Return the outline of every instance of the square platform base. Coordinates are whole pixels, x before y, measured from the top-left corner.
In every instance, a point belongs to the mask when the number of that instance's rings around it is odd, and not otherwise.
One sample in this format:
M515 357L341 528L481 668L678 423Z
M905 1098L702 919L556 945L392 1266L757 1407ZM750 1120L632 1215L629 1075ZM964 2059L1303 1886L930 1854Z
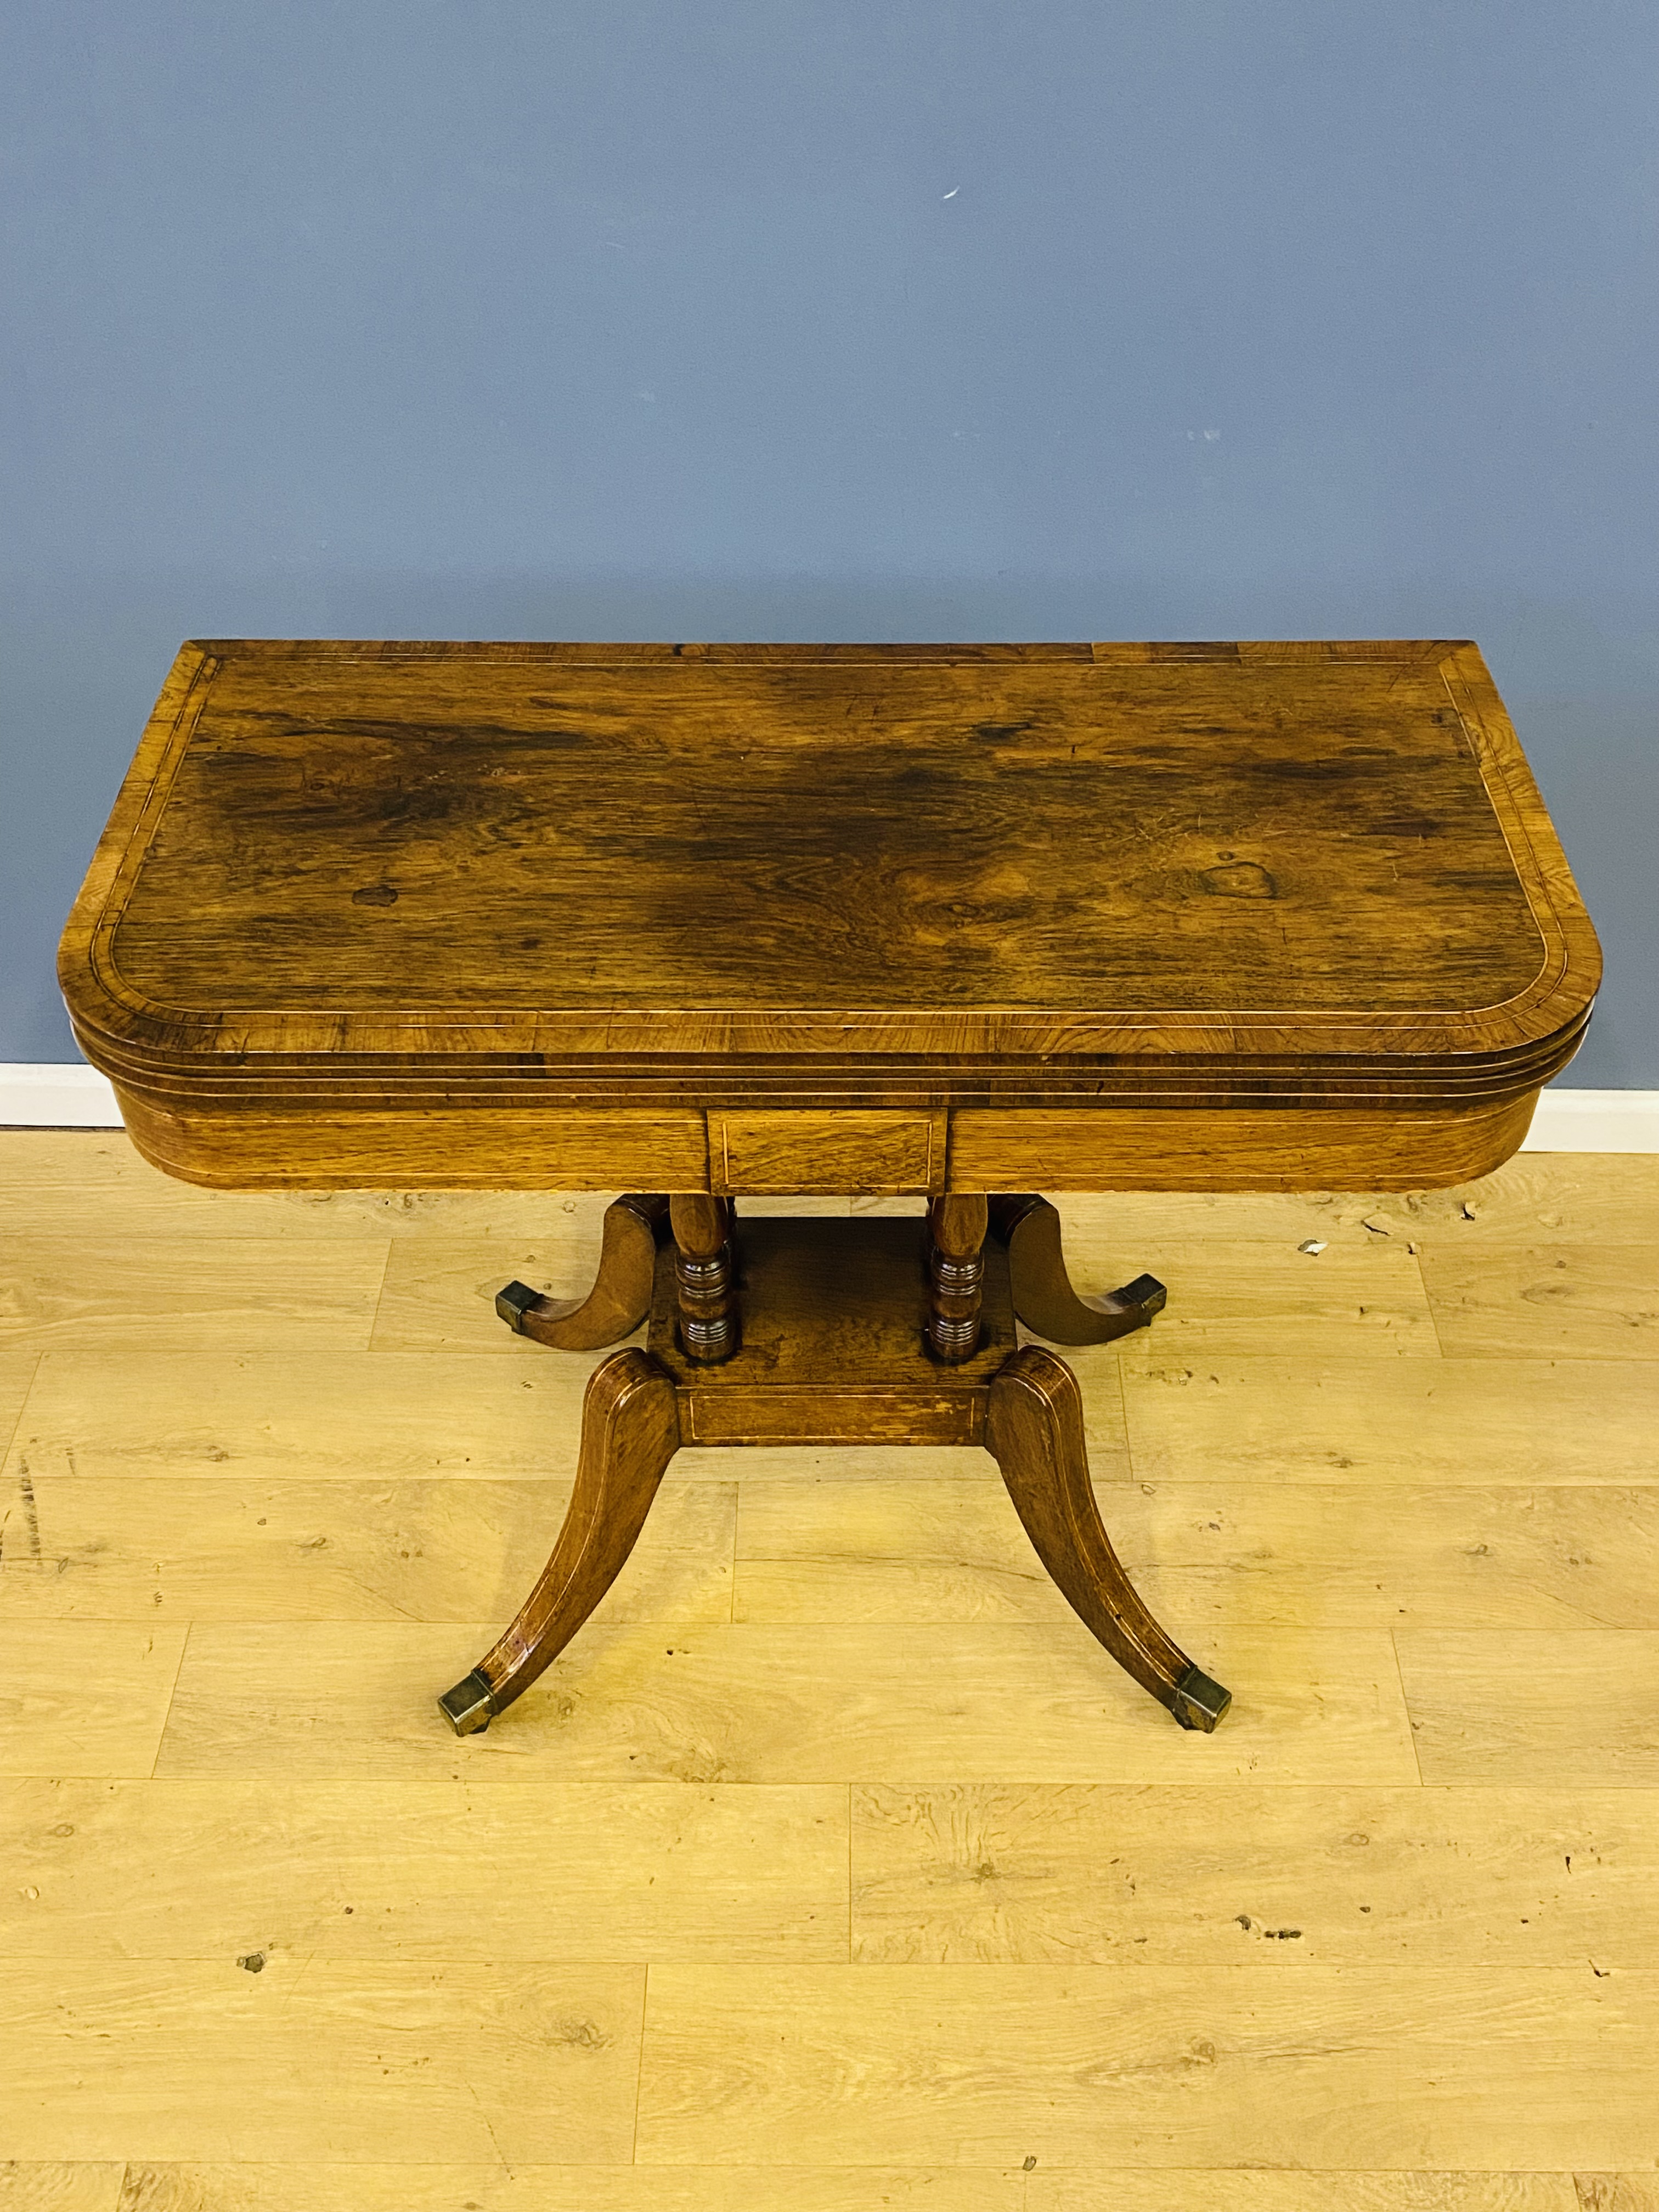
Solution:
M951 1366L927 1350L924 1334L928 1306L927 1224L921 1217L871 1217L861 1219L763 1217L734 1224L742 1326L740 1349L726 1363L710 1366L690 1359L678 1339L674 1247L666 1243L658 1255L647 1348L676 1384L683 1444L982 1444L991 1380L1018 1346L1006 1249L994 1238L987 1239L980 1343L971 1358Z

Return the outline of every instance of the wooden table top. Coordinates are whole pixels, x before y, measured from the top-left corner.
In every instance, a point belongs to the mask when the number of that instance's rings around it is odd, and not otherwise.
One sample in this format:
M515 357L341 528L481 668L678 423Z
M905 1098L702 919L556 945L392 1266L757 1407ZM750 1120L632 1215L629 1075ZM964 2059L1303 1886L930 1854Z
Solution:
M734 1109L764 1100L827 1109L1125 1102L1476 1103L1533 1091L1571 1054L1600 975L1595 939L1500 701L1474 646L1455 642L920 647L457 645L215 640L180 651L64 937L61 982L82 1047L118 1084L157 1102L411 1107L447 1099Z

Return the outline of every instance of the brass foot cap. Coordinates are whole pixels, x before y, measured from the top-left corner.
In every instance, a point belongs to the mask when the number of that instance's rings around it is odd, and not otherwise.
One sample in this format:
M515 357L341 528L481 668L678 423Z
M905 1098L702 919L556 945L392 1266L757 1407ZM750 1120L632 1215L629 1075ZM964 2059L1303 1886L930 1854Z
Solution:
M440 1698L439 1705L459 1737L484 1729L495 1711L491 1686L482 1674L475 1670Z
M1183 1728L1212 1733L1230 1708L1231 1693L1195 1666L1190 1666L1176 1684L1171 1708L1175 1718Z
M498 1316L516 1333L523 1333L524 1316L529 1309L538 1303L541 1295L516 1279L505 1285L496 1295L495 1304Z
M1165 1308L1168 1297L1167 1287L1152 1274L1146 1273L1137 1278L1112 1294L1114 1300L1126 1306L1140 1307L1146 1323Z

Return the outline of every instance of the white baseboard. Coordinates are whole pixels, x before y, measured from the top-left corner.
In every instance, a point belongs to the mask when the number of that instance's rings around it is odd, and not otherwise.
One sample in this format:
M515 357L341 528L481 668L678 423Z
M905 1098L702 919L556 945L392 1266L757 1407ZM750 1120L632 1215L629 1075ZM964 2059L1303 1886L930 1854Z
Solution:
M1659 1091L1553 1088L1544 1089L1522 1151L1649 1153L1659 1152Z
M1523 1149L1529 1152L1659 1152L1659 1091L1550 1088L1544 1091ZM119 1127L123 1121L108 1080L86 1064L0 1063L0 1126L75 1127Z
M70 1064L0 1063L0 1127L121 1127L124 1121L109 1080L83 1061Z

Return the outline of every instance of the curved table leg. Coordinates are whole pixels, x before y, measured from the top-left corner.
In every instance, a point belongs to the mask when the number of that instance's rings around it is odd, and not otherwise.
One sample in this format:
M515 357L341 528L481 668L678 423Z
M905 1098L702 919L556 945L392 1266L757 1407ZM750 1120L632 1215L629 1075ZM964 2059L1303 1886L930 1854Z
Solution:
M1084 1297L1073 1288L1064 1262L1060 1217L1049 1201L1031 1194L994 1196L989 1202L990 1229L1008 1248L1012 1297L1017 1316L1033 1332L1054 1342L1077 1345L1109 1341L1148 1324L1167 1303L1166 1286L1148 1273L1099 1298Z
M618 1352L595 1369L586 1390L574 1490L548 1565L514 1620L473 1670L438 1701L458 1735L482 1729L538 1678L590 1615L629 1559L662 1477L680 1442L675 1390L665 1370L644 1352L630 1349Z
M1030 1345L1015 1352L991 1382L987 1438L1020 1518L1049 1575L1089 1629L1131 1675L1170 1710L1182 1726L1210 1733L1227 1711L1231 1694L1196 1667L1166 1634L1140 1599L1117 1559L1101 1519L1088 1472L1080 1393L1072 1369L1051 1352Z
M594 1350L611 1345L631 1334L646 1317L651 1303L657 1245L666 1229L670 1201L663 1195L626 1194L612 1202L605 1214L599 1267L594 1284L585 1297L564 1301L541 1295L515 1279L496 1294L496 1311L509 1327L542 1344L561 1349Z

